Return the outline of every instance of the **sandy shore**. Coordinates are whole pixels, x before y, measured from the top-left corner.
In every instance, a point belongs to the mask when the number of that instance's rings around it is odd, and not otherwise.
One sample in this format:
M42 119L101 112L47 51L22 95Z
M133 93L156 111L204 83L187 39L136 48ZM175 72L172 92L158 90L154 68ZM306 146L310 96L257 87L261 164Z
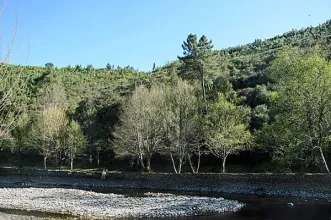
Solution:
M5 208L25 210L31 210L55 213L60 213L91 218L105 219L112 218L117 218L132 217L136 218L143 217L172 217L187 216L209 214L217 214L236 211L243 207L244 204L234 201L221 198L216 198L192 196L181 196L171 194L141 197L131 197L115 194L107 194L75 189L47 188L0 188L0 207Z

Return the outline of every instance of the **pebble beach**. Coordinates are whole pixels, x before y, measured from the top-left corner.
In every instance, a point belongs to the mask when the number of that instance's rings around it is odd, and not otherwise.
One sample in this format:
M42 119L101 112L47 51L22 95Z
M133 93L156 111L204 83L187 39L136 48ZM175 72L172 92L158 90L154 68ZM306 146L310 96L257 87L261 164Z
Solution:
M134 218L151 217L155 218L170 217L175 217L217 214L237 211L242 208L244 204L234 201L221 198L216 198L192 196L187 196L168 194L151 194L151 196L137 197L133 197L110 193L109 194L99 193L77 189L47 188L0 188L0 207L2 208L39 211L44 212L68 214L79 217L83 217L91 219L130 218Z

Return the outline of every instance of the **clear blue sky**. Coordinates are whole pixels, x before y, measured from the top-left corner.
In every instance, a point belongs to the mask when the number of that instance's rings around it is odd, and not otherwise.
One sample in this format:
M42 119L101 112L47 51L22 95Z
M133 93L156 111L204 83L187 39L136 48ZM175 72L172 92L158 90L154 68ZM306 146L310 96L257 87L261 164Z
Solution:
M309 26L315 26L331 18L331 0L325 0L9 0L8 4L1 21L2 47L8 44L11 34L11 30L15 23L15 10L18 18L18 33L15 48L15 56L12 63L23 63L27 53L27 38L29 39L30 53L27 64L42 66L48 62L52 62L59 67L80 64L84 66L91 64L96 67L104 67L108 62L116 66L123 66L130 65L141 70L150 70L154 61L159 66L176 59L176 56L182 54L181 44L190 32L199 35L204 34L213 41L215 48L217 49L249 43L258 38L265 39L291 30ZM5 56L2 51L1 60Z

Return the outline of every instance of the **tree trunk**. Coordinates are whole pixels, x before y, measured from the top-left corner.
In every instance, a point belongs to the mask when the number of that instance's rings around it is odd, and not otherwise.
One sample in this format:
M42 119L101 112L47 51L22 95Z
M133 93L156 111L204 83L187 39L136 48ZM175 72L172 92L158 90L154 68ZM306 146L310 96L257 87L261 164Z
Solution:
M202 93L203 97L204 107L205 107L204 111L206 111L203 113L207 114L207 108L206 95L205 82L204 75L202 71L203 70L200 70L201 80Z
M147 172L150 172L151 170L150 162L150 158L148 156L146 159L146 168Z
M73 169L73 160L74 160L72 156L71 158L70 164L71 170L72 172Z
M73 148L71 145L70 150L70 152L68 156L69 156L70 162L69 161L71 170L72 172L73 168L73 157L74 159L73 154Z
M197 165L196 172L197 174L199 171L201 160L201 155L199 152Z
M64 158L65 160L65 154L64 156L61 150L59 156L60 162L59 160L60 164L59 165L62 170L63 162Z
M145 168L144 160L142 154L139 155L140 160L141 170L141 172L144 172Z
M19 145L18 150L18 167L21 168L22 168L21 159L21 148Z
M135 169L139 169L140 161L139 157L136 157L136 162L133 168Z
M46 171L47 167L47 156L44 156L44 168Z
M182 173L181 172L182 166L182 159L179 160L178 169L178 174Z
M92 166L93 159L92 154L92 150L90 146L89 153L89 161Z
M174 159L172 155L172 153L170 153L170 155L173 167L176 174L178 174L177 168L176 167Z
M226 167L225 169L226 163L226 158L228 157L224 157L222 160L222 173L226 173Z
M60 166L60 152L57 152L56 155L55 161L56 159L55 163L59 168Z
M330 173L328 166L323 153L322 148L320 145L319 149L321 156L323 164L328 174L329 173Z
M97 151L97 164L99 167L100 163L100 153L98 149Z
M198 173L199 171L200 163L201 159L199 158L201 158L201 154L199 152L198 157L197 166L195 169L193 163L191 159L191 155L188 155L188 160L193 173Z

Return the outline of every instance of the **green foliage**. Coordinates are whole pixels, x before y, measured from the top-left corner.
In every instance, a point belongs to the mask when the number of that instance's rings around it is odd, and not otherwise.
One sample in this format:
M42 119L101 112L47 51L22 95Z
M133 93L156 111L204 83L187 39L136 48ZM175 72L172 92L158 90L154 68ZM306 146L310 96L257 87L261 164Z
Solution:
M128 157L133 160L137 160L142 168L148 171L151 169L150 162L152 157L157 151L157 149L161 143L162 139L162 113L163 101L165 97L164 88L154 85L149 89L144 86L139 86L124 104L122 113L120 116L120 125L115 130L114 134L116 138L114 142L114 150L118 157Z
M54 68L54 64L50 62L49 62L45 64L45 67L48 69L53 69Z
M280 52L278 57L273 63L271 70L271 77L277 82L276 87L278 95L274 98L273 107L274 120L270 127L270 134L274 141L275 150L274 155L275 160L279 161L284 160L283 165L289 168L292 166L300 166L305 168L317 165L323 170L328 171L328 167L325 161L323 151L329 144L328 142L330 134L331 107L330 103L331 97L331 64L319 56L315 49L307 54L301 53L292 48L287 48Z
M217 71L216 66L216 54L212 50L213 46L211 40L210 42L204 34L197 42L197 35L190 34L187 38L187 40L183 42L182 46L183 50L183 57L178 56L178 58L182 63L179 74L182 78L190 80L196 80L200 82L201 88L202 99L204 103L205 107L204 111L207 112L207 88L209 88L212 83Z
M71 121L68 130L68 141L70 149L73 148L74 154L79 153L81 153L84 148L86 144L86 137L85 137L79 124L75 121Z
M248 127L250 111L248 108L241 106L237 106L230 102L226 100L224 96L220 95L218 102L213 105L210 111L206 117L205 126L205 131L206 137L210 152L223 160L222 171L225 172L225 163L226 159L230 154L234 154L242 150L249 141L251 137Z
M264 104L256 106L254 110L253 111L251 118L251 127L253 127L258 130L262 128L268 121L269 123L269 113L268 115L269 110L266 104Z
M220 95L218 102L213 105L210 111L206 117L205 126L204 130L209 148L210 152L223 160L222 168L222 172L225 172L225 162L227 158L230 154L234 154L242 150L249 141L251 137L248 127L250 111L248 108L241 106L237 106L230 102L226 100L225 95Z
M162 144L165 147L158 151L161 154L165 154L170 155L174 170L177 174L181 172L182 166L185 162L187 157L192 154L196 154L199 150L200 146L198 142L202 139L199 135L199 126L197 118L199 104L194 92L195 88L187 83L186 81L179 79L176 84L177 85L165 87L165 98L162 109L163 130L165 134L164 140Z
M144 87L146 91L145 96L146 105L141 104L144 109L149 101L148 97L152 95L151 91L165 90L173 94L168 97L160 100L160 105L169 110L174 126L172 142L168 146L178 146L178 127L181 111L192 111L196 108L191 101L198 105L198 111L188 117L184 121L194 115L198 121L197 125L207 123L209 137L221 137L226 131L218 127L225 124L215 122L215 129L211 129L213 120L225 120L225 114L231 118L232 134L241 134L237 137L234 135L222 140L225 143L246 142L248 136L247 127L254 136L255 144L272 153L274 161L286 169L303 166L323 168L318 146L324 151L328 149L330 136L327 131L328 113L326 103L322 113L322 120L318 121L321 104L329 102L328 77L329 65L326 60L330 60L330 45L331 21L318 26L295 30L264 40L258 39L248 44L220 50L213 50L212 42L204 35L199 38L191 33L182 45L183 56L162 66L153 65L153 72L140 72L131 66L117 67L108 63L104 68L98 69L90 65L83 67L79 65L56 69L50 61L45 67L1 65L0 70L8 77L0 81L0 135L2 139L2 146L11 147L16 153L20 145L22 152L30 146L36 146L47 124L44 118L60 108L66 122L62 134L54 139L54 143L48 146L56 146L51 154L59 161L66 156L65 137L71 132L72 137L83 138L80 133L71 126L78 123L86 141L80 159L84 160L97 161L97 166L102 159L105 164L119 154L113 145L114 137L112 133L124 125L123 116L128 106L128 98L137 92L136 88ZM178 91L178 78L186 79L192 89L185 97L173 95ZM151 120L144 121L137 115L135 120L148 124L142 134L151 133L154 128ZM323 132L322 138L317 138L310 134ZM309 119L313 125L313 129L306 129ZM150 107L142 116L147 117ZM244 117L243 122L238 119L238 115ZM39 141L38 145L48 142ZM45 116L41 113L46 109ZM308 147L308 143L315 146ZM19 75L21 80L16 80ZM197 132L202 132L199 127ZM16 123L10 123L19 119ZM201 144L205 141L201 138Z
M84 152L87 141L79 124L75 121L71 121L67 131L67 147L66 152L67 150L71 163L71 170L73 170L73 161L77 156L78 155L83 153Z
M109 64L111 63L107 63L106 68L107 70L111 70L114 69L114 66L112 65Z

